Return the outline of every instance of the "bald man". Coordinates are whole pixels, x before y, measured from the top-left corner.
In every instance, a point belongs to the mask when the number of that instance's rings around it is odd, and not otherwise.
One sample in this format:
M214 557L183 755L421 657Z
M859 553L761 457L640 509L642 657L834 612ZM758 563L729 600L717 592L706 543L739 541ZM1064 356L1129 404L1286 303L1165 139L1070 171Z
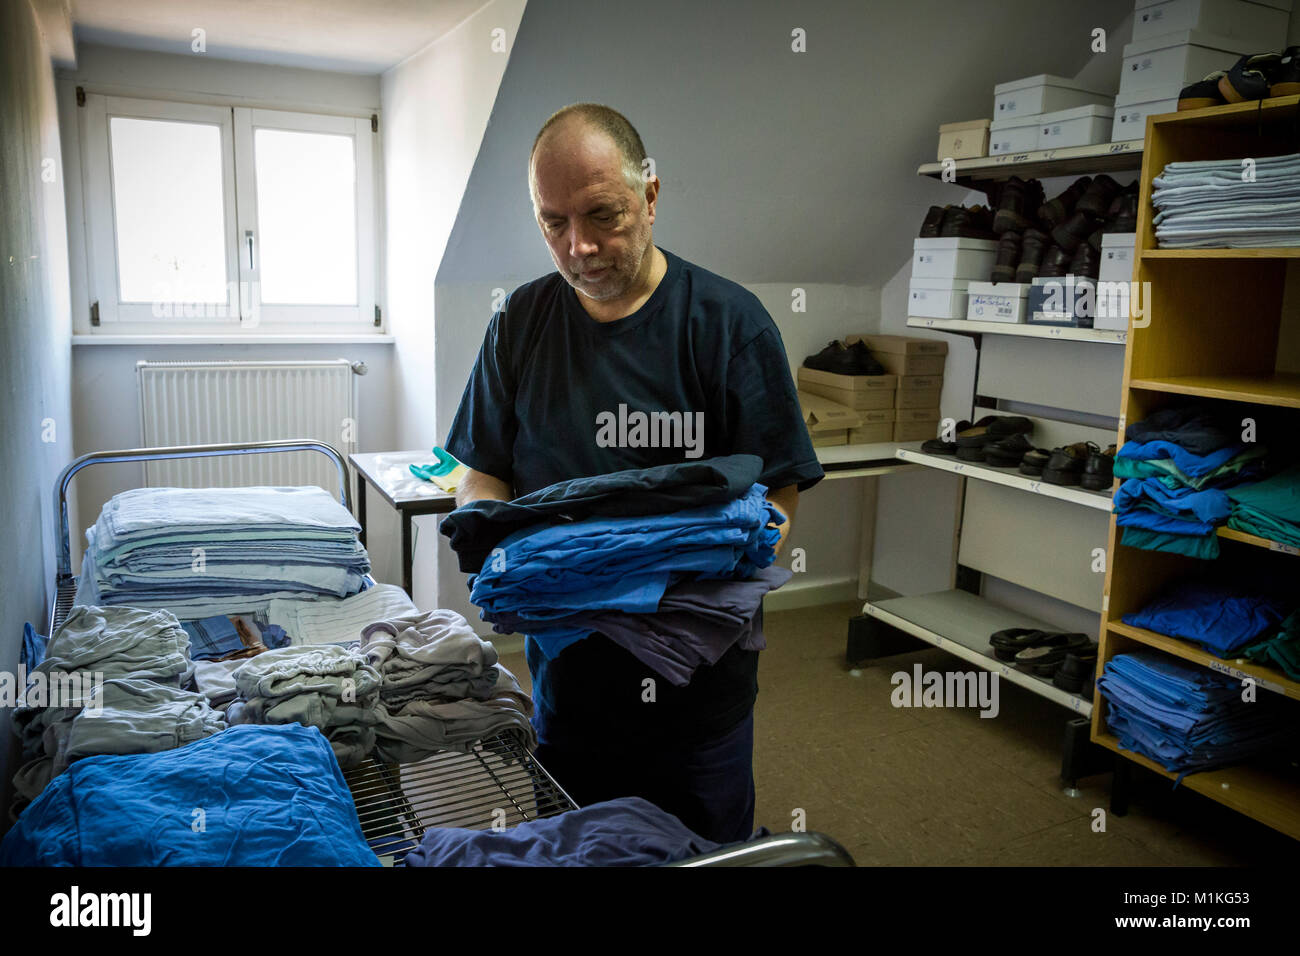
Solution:
M644 172L646 152L637 131L619 112L597 104L575 104L557 112L542 126L529 157L529 181L536 219L558 271L517 288L493 317L444 447L472 470L457 491L457 504L484 498L508 500L563 480L739 453L760 456L769 500L785 517L778 551L790 532L800 493L824 477L800 415L783 343L769 314L745 289L655 246L652 237L660 181ZM607 638L594 633L548 660L531 638L525 642L536 708L537 757L580 804L636 794L675 814L700 835L722 842L748 838L753 824L752 712L757 693L757 653L734 646L714 665L698 668L688 686L677 688ZM682 412L684 422L700 422L703 431L673 447L622 447L597 425L622 409L627 412ZM645 679L655 681L654 702L645 702Z

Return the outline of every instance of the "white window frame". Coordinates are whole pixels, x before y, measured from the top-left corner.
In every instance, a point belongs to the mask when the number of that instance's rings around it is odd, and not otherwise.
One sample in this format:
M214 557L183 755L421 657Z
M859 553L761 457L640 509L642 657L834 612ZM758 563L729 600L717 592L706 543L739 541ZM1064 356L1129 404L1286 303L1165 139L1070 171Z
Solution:
M79 109L86 219L88 300L98 304L99 325L90 329L91 334L235 334L244 335L322 332L330 334L383 332L376 324L376 259L375 135L370 119L234 106L219 106L101 95L86 92L84 108ZM230 294L222 315L158 317L154 303L123 302L120 296L109 130L111 118L118 116L171 121L210 123L220 129L227 283ZM260 270L253 134L260 128L347 135L354 139L357 297L355 305L263 305L260 301ZM251 260L247 236L253 238Z

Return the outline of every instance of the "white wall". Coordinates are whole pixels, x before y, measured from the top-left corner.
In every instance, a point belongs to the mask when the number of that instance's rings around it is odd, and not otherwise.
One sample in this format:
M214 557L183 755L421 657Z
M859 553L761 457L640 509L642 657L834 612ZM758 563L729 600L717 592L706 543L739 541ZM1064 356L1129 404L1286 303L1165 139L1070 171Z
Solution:
M397 447L427 449L442 442L446 433L437 424L444 407L444 351L460 354L455 333L461 321L442 319L444 304L435 298L435 278L516 37L526 0L494 0L448 34L383 75L381 94L384 110L384 149L387 190L389 327L397 338L391 381ZM478 615L463 600L463 587L439 592L436 519L431 517L415 521L414 601L421 607L451 606L475 621ZM494 30L503 30L504 49L494 49ZM447 303L446 308L458 314L461 308Z

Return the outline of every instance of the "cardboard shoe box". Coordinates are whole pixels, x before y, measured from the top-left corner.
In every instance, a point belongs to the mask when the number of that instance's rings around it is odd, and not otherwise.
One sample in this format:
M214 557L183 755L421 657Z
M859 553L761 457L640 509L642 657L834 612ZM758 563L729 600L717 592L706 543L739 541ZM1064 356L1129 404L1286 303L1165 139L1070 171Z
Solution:
M914 238L911 279L980 280L989 275L996 261L998 241L953 237L935 238Z
M1114 107L1109 104L1089 104L1082 106L1038 116L1037 148L1042 150L1091 145L1107 142L1113 123Z
M942 377L949 343L941 339L918 338L898 335L875 334L867 335L855 334L845 337L845 345L851 345L859 341L864 342L875 358L888 372L897 376L932 375Z
M942 162L946 159L964 159L985 157L988 153L990 122L989 118L943 124L939 128L939 137L937 155L937 161Z
M893 428L892 440L896 442L922 441L937 437L940 422L938 409L925 409L925 414L935 416L921 421L895 422Z
M1037 116L1042 114L1095 103L1106 104L1114 94L1087 89L1072 79L1052 75L1040 74L1009 81L996 85L994 89L994 122L1011 117Z
M1136 0L1131 40L1140 41L1171 32L1197 30L1243 40L1250 50L1281 49L1285 44L1289 18L1284 10L1245 0Z
M821 447L847 444L849 440L849 430L862 426L862 419L854 410L819 396L809 394L799 390L797 394L804 420L814 447Z
M898 376L890 374L871 376L848 376L800 367L798 371L798 390L834 402L855 411L875 410L893 408Z
M909 283L909 315L930 318L965 318L967 306L967 288L970 280L958 279L914 277Z
M973 321L997 322L1014 324L1026 322L1026 302L1030 283L1012 283L971 282L968 291L968 306L966 318Z
M1163 34L1124 45L1120 93L1151 89L1170 90L1173 97L1184 86L1201 79L1216 70L1226 70L1244 53L1252 51L1251 45L1242 40L1223 37L1203 32L1190 30Z
M991 123L989 152L990 156L1033 151L1037 149L1038 135L1038 115L1014 115Z
M1121 142L1145 138L1146 118L1151 115L1158 115L1177 111L1179 89L1174 87L1163 89L1137 89L1119 93L1116 97L1111 132L1111 142Z

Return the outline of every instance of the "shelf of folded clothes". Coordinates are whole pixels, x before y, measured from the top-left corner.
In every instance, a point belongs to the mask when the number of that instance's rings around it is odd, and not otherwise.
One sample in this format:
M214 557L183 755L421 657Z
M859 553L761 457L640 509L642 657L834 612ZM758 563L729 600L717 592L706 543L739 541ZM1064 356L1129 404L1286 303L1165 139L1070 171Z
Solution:
M1022 475L1014 468L1002 468L983 463L957 460L951 456L927 454L919 450L919 444L901 446L896 455L905 461L949 472L960 476L990 482L1108 512L1112 509L1111 493L1092 491L1076 486L1055 485L1038 478Z
M1127 342L1127 331L1083 328L1026 323L980 321L965 319L945 319L908 316L906 324L910 327L970 334L991 334L1122 345Z
M1179 785L1201 794L1293 837L1300 838L1300 772L1293 762L1283 758L1276 761L1246 763L1219 769L1186 774ZM1144 755L1121 748L1119 739L1110 733L1093 733L1092 741L1122 755L1149 770L1171 780L1176 780L1180 774L1168 770Z
M1143 250L1141 254L1144 259L1249 259L1253 258L1270 259L1300 258L1300 246L1288 246L1273 247L1250 247L1228 248L1219 247L1203 248L1160 248Z
M1300 555L1300 547L1227 527L1219 527L1216 534L1222 538L1235 541L1270 550L1293 555Z
M1209 652L1183 640L1117 621L1107 622L1107 627L1110 632L1127 637L1210 669L1242 680L1249 678L1259 687L1300 701L1300 682L1290 678L1275 668L1252 662L1246 658L1238 657L1228 660L1219 658Z
M1042 150L1031 150L976 158L955 160L951 173L957 183L1003 179L1013 176L1040 178L1121 171L1138 170L1142 162L1144 139ZM920 164L917 174L944 180L947 168L942 162Z
M1300 408L1300 374L1275 372L1255 375L1212 375L1147 377L1130 379L1129 386L1136 389L1292 408Z
M1091 682L1084 697L1054 686L1051 680L1019 669L1014 665L994 658L989 637L999 631L1016 628L1059 631L1058 627L1003 607L964 590L954 590L868 602L864 607L864 613L995 674L1005 680L1085 716L1092 713Z

